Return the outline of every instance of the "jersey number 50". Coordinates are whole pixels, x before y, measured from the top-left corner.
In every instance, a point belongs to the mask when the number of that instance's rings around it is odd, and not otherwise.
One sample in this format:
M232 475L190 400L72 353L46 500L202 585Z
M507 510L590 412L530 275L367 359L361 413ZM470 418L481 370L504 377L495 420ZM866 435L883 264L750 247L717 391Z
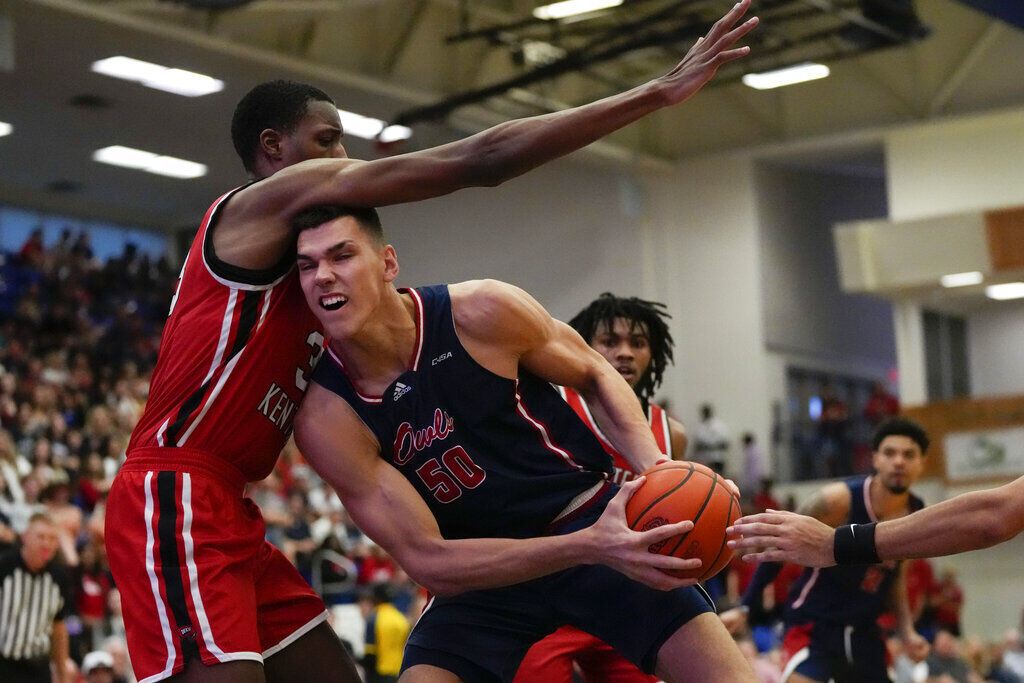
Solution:
M444 452L439 462L437 458L432 458L419 467L416 471L419 477L432 492L437 501L444 504L452 502L460 497L465 489L474 489L486 479L486 472L475 464L467 452L460 446L456 446Z

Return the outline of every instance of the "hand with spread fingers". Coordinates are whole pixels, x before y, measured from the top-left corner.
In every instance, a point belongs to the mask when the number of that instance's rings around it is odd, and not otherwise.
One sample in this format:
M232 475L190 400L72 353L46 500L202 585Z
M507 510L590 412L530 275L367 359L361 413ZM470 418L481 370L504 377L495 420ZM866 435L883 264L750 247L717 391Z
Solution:
M834 528L812 517L791 512L772 510L738 519L727 531L731 538L727 546L737 551L746 562L789 562L809 567L821 568L835 565L834 548Z
M699 568L701 563L700 559L684 559L650 552L649 548L670 538L691 531L694 523L688 520L660 526L639 533L628 528L625 512L626 502L642 484L645 478L639 477L623 485L607 506L601 517L586 531L594 536L594 547L599 548L598 561L636 580L660 590L668 590L696 584L698 580L677 578L666 572L671 571L687 571Z
M750 0L740 0L733 8L714 24L711 29L692 46L683 59L672 71L659 79L670 104L676 104L685 101L711 79L722 65L748 55L750 48L746 46L733 49L733 45L759 24L756 16L736 25L749 8Z

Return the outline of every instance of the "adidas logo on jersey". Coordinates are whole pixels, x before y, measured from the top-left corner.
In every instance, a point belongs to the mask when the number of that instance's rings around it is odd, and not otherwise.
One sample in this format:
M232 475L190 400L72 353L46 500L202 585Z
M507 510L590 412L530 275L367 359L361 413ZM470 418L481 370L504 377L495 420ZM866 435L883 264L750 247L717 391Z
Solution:
M404 384L400 382L398 382L395 387L395 390L393 396L393 401L397 401L404 395L412 390L412 387Z

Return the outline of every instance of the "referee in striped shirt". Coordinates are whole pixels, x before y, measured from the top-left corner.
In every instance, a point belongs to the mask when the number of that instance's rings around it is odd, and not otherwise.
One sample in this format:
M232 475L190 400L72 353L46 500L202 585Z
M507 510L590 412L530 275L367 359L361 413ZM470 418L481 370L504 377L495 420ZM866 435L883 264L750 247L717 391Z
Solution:
M57 529L52 519L43 512L32 515L22 537L21 546L0 554L0 681L6 683L71 683L65 664L69 655L68 635L63 620L70 612L69 583L66 571L55 559L58 545ZM51 659L54 664L54 675L51 680Z

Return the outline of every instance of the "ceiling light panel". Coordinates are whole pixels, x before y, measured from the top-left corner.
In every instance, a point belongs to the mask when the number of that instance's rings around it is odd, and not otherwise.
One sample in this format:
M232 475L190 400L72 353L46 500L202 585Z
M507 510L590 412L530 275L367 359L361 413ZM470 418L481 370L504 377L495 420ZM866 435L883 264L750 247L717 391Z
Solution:
M775 88L827 77L830 73L829 67L823 64L811 63L805 63L785 68L761 73L745 74L742 78L743 83L752 88L762 90Z
M345 134L364 139L371 140L379 139L382 143L387 143L410 138L413 130L405 126L395 125L388 126L382 120L338 109L339 118Z
M618 6L622 4L623 0L564 0L564 1L538 7L534 9L533 14L535 18L546 20L560 19Z
M206 75L176 68L171 68L123 56L116 56L94 62L91 67L94 72L113 77L136 82L148 87L188 97L195 97L218 92L224 88L224 82Z
M1024 282L1012 282L1008 283L988 286L985 291L987 296L992 299L999 300L1006 300L1024 298Z
M207 167L203 164L173 157L127 147L116 145L97 150L93 154L93 159L99 162L175 178L186 179L201 177L207 173Z
M940 279L942 286L949 288L967 286L979 284L984 280L983 273L976 271L967 272L944 275Z
M9 123L4 122L0 121L0 137L2 137L11 134L13 131L13 126Z

